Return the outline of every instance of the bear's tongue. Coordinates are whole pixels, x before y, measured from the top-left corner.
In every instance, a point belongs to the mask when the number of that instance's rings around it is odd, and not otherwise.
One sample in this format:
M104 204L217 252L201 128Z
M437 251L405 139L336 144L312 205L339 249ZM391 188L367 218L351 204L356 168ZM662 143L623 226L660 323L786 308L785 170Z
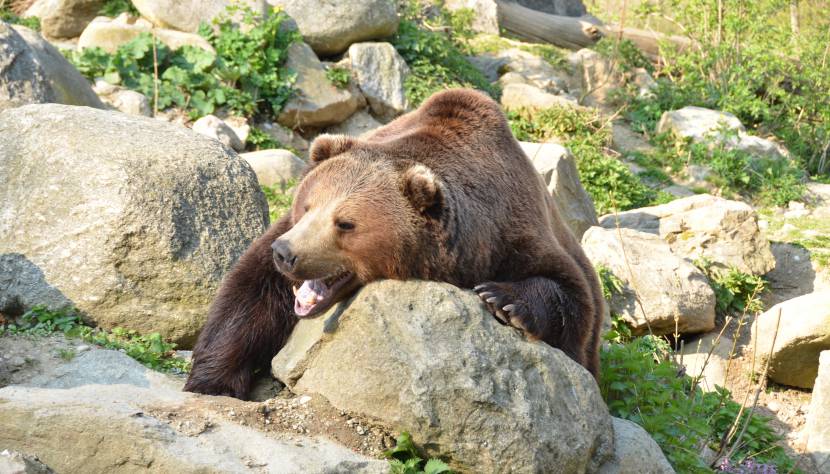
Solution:
M297 289L295 289L295 311L297 315L301 317L310 313L318 303L322 301L330 295L331 291L330 287L325 284L324 280L320 279L318 280L307 280Z

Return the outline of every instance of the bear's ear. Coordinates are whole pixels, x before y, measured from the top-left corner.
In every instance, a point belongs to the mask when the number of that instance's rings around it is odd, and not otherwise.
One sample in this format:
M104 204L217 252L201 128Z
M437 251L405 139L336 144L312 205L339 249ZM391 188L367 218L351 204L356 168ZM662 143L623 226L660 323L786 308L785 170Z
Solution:
M436 205L440 204L442 200L441 186L433 172L427 167L419 164L411 167L404 171L402 178L402 188L403 192L415 209L422 213L427 213L430 209L434 209Z
M354 147L358 140L351 137L343 135L339 135L321 134L313 142L310 149L309 156L312 162L321 162L331 157L345 152Z

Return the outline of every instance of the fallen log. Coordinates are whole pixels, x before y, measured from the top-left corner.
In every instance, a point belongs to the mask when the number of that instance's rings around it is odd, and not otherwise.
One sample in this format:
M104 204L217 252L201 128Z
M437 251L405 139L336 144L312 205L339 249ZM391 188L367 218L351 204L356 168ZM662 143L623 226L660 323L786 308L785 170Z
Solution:
M499 23L500 27L521 39L527 41L549 43L557 46L576 50L591 46L605 36L614 37L630 40L645 54L655 60L660 55L659 46L661 41L668 41L683 49L692 43L689 39L678 36L670 36L655 32L633 28L621 28L617 25L603 25L592 16L578 17L568 17L549 14L530 9L511 1L497 0Z

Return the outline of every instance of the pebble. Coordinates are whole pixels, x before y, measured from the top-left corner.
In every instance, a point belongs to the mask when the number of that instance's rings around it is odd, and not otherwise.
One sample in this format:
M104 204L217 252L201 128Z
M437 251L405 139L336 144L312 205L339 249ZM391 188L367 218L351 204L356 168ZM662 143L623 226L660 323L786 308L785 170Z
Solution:
M771 411L775 413L776 413L780 410L780 406L777 402L773 401L771 401L767 403L767 408Z
M24 358L20 356L15 356L10 358L9 363L12 367L22 367L26 362Z
M80 353L83 352L89 351L91 348L90 346L86 345L80 345L76 347L76 352Z
M307 395L306 395L299 397L299 403L303 405L307 404L311 399L311 397Z

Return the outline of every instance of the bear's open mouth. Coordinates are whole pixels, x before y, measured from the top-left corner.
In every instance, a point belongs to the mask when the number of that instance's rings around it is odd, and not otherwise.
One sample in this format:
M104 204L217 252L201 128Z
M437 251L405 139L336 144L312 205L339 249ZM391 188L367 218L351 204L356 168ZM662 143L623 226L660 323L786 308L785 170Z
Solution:
M353 273L349 272L342 272L326 278L311 280L305 280L300 287L294 286L292 287L295 297L294 309L297 316L301 318L308 318L319 314L325 311L344 296L345 290L350 290L355 279Z

